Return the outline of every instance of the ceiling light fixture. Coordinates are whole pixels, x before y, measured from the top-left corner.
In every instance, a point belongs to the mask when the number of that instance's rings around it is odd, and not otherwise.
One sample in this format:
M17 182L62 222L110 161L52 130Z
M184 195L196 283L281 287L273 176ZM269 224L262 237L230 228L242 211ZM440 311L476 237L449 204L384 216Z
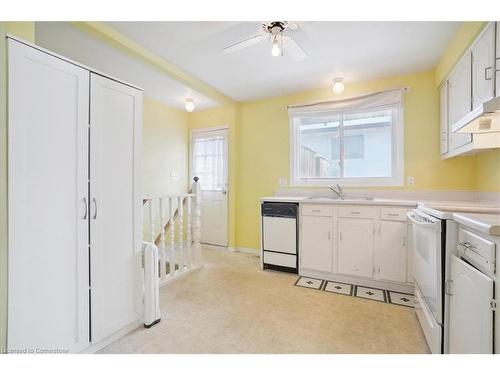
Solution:
M343 78L339 77L334 79L333 80L333 85L332 89L334 94L340 94L344 91L344 87Z
M189 98L188 97L185 101L185 108L187 112L193 112L193 111L195 107L193 99Z
M277 57L281 55L281 50L280 46L279 39L281 39L279 34L278 34L273 37L273 42L272 46L271 53L273 56Z

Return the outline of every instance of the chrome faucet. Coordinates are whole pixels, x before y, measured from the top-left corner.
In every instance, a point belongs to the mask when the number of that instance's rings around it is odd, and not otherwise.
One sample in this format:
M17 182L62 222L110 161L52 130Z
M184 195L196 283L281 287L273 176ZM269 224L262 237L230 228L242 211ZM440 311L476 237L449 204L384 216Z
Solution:
M337 195L338 199L344 199L345 197L345 195L343 190L339 184L337 184L336 187L329 187L330 191L331 190Z

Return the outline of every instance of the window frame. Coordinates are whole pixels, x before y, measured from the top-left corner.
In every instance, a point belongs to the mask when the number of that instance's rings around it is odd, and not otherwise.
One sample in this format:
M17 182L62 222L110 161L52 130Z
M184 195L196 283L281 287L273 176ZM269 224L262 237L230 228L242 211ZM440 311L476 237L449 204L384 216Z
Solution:
M354 108L343 110L332 110L322 111L321 114L335 116L353 113L359 113L387 109L395 109L395 114L392 127L392 177L342 177L338 178L330 177L300 178L300 149L299 145L300 129L298 120L319 114L317 113L289 113L290 139L290 166L291 186L329 186L337 184L348 187L364 187L393 186L395 187L404 185L404 126L403 105L400 101L399 103L380 106L376 106L369 108ZM342 140L340 152L342 153L343 142Z

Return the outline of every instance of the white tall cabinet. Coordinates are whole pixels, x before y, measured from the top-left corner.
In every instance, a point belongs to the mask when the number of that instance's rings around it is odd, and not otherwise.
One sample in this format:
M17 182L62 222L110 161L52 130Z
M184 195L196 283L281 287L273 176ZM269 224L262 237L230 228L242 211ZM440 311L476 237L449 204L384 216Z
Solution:
M79 352L138 319L140 302L139 285L141 215L140 162L142 95L140 90L98 75L86 68L60 57L13 39L8 40L8 269L8 333L7 344L9 349L58 349Z

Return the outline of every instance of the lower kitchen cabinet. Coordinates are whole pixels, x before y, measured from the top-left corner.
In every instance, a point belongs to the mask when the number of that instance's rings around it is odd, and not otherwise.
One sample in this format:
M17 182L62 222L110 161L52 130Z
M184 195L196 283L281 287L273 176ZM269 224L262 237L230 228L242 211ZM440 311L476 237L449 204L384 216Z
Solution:
M375 226L373 221L359 220L354 220L338 219L338 272L342 274L371 278L373 277L373 262L374 240L374 230Z
M406 263L407 253L406 249L407 239L407 223L402 222L380 221L379 226L374 255L374 279L398 282L406 282Z
M411 243L408 239L409 227L406 216L409 206L344 205L324 204L301 204L299 243L299 275L335 280L340 282L357 283L390 289L408 293L412 292L411 286L413 282L411 249Z
M313 216L302 216L301 224L302 230L300 260L301 267L308 269L329 272L331 272L332 264L333 229L333 221L331 217Z

